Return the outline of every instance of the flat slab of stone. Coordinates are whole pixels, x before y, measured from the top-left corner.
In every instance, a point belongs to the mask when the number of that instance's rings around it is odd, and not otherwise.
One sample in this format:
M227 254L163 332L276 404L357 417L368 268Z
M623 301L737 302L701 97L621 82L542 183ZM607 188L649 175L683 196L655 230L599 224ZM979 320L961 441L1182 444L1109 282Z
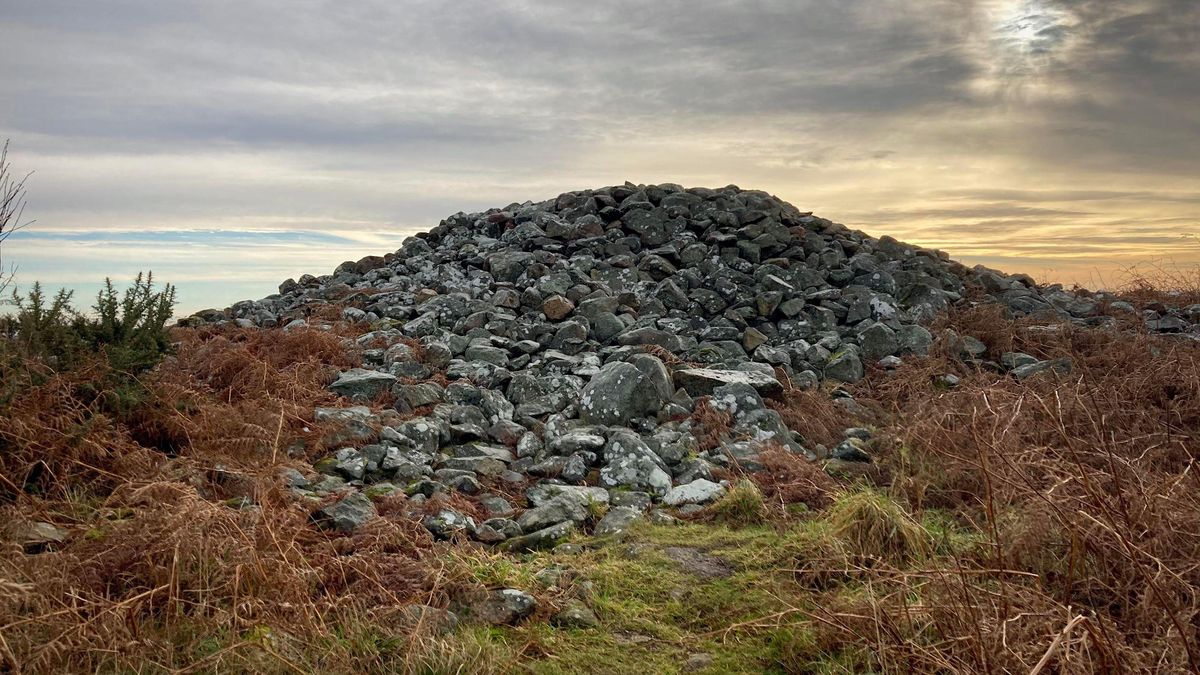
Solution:
M665 555L680 566L684 571L699 577L708 579L725 578L733 574L734 570L728 561L697 548L691 547L667 547L662 551Z
M663 497L663 503L669 506L678 506L686 504L703 504L714 501L722 496L725 492L725 488L721 484L701 478L686 484L671 488Z
M783 393L783 385L773 376L758 372L697 368L677 370L674 375L676 385L693 397L711 395L716 388L730 384L745 384L755 389L760 395L778 397Z

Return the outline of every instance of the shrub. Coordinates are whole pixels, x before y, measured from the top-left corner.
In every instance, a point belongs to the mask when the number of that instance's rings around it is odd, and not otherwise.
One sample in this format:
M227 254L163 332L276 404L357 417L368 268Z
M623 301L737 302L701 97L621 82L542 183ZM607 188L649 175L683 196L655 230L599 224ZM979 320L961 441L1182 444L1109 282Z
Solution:
M170 342L166 326L175 304L175 288L169 284L156 291L152 274L139 274L121 297L108 278L93 307L94 315L82 315L72 305L72 291L60 290L50 298L39 282L35 283L26 295L14 291L11 300L17 311L1 323L6 349L18 351L21 356L37 360L55 370L67 370L78 366L95 355L101 356L118 372L135 375L151 368L169 351Z

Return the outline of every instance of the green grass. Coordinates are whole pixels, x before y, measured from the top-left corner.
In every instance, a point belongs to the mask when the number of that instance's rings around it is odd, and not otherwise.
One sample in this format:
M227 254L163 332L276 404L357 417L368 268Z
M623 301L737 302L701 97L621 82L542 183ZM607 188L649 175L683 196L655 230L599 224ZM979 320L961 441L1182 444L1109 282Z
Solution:
M709 508L709 512L715 522L733 525L760 525L769 521L769 514L761 490L751 481L742 479L729 492Z
M875 491L846 494L831 510L782 523L767 520L760 493L744 482L711 509L715 522L633 526L623 542L601 542L577 536L582 553L543 552L514 556L479 551L455 555L450 568L474 581L493 587L511 586L542 593L545 601L557 604L576 597L585 601L601 620L596 629L559 629L542 620L470 634L502 651L516 649L521 655L512 672L540 674L649 672L679 673L692 654L708 654L713 660L699 673L872 673L873 657L859 645L821 644L811 611L830 602L853 599L868 591L853 574L796 573L807 564L817 569L847 565L863 553L883 557L902 568L930 563L932 558L964 554L978 544L980 535L941 512L929 511L916 518L898 503ZM674 546L722 560L728 574L709 577L692 574L667 553ZM547 569L558 582L552 589L537 581Z
M813 537L826 536L822 530L805 523L782 531L766 525L731 527L717 523L634 527L625 542L587 549L581 554L564 555L551 552L505 561L490 555L476 557L468 565L474 579L497 585L525 583L541 569L557 565L567 571L564 592L584 598L602 622L598 629L558 629L545 622L532 622L521 626L493 630L491 638L505 645L523 645L524 658L515 672L543 674L640 672L677 673L692 654L705 653L713 660L701 673L784 673L807 667L811 672L849 672L821 665L825 660L816 649L802 608L787 604L806 597L809 592L797 584L789 571L792 557ZM724 560L732 571L726 577L704 578L690 573L664 552L671 547L687 547Z

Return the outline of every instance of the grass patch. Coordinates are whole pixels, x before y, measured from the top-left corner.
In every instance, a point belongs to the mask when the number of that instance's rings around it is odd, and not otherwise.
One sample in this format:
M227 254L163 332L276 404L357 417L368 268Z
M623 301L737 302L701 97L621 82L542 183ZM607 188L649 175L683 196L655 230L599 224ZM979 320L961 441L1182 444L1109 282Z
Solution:
M832 527L831 533L846 544L851 551L859 556L884 560L899 565L904 565L925 559L930 552L931 540L929 532L905 509L893 499L873 490L864 489L846 493L836 500L828 515Z
M705 517L715 523L738 526L762 525L770 520L770 515L762 492L756 484L749 480L742 480L737 483L723 496L705 511Z

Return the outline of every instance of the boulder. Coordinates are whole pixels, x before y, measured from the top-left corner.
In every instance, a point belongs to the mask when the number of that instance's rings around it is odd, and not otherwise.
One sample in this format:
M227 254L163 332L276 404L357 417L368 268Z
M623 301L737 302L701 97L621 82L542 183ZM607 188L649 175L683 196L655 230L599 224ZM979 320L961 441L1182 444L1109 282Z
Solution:
M631 363L615 362L604 366L583 389L579 401L579 416L584 423L602 425L624 425L634 418L656 414L663 402L660 392L655 383L653 376Z
M783 389L782 385L774 376L759 372L697 368L676 370L675 375L675 384L694 397L710 395L719 387L732 384L741 384L751 387L762 396L773 397L781 396Z

